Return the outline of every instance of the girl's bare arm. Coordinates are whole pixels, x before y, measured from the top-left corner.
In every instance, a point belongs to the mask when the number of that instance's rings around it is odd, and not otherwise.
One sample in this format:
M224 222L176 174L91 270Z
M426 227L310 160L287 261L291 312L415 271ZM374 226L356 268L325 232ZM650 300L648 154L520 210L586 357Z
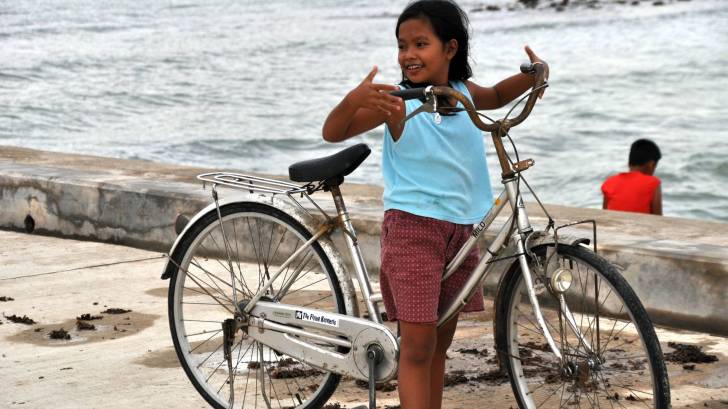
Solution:
M514 100L534 86L534 76L527 74L519 73L501 81L493 87L483 87L476 84L471 81L467 81L468 90L471 94L476 109L496 109L504 106ZM542 60L527 46L525 48L531 62L539 62L546 65L546 77L548 80L548 65Z
M397 90L397 86L373 83L373 79L377 72L377 67L374 67L364 80L345 97L331 112L324 123L322 134L325 140L331 142L339 142L372 129L390 120L393 115L402 111L403 103L401 99L391 95L386 91Z

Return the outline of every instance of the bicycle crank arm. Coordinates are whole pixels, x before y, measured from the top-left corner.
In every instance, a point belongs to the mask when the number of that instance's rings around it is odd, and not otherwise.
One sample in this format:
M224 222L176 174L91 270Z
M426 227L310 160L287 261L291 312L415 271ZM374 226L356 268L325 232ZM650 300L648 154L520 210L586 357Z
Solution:
M375 376L376 382L384 382L393 378L397 373L398 345L396 338L386 326L367 320L355 317L292 305L262 301L258 301L252 309L247 328L243 328L251 338L275 350L320 369L368 381L370 377L367 351L370 346L379 345L383 352L381 361L377 365Z

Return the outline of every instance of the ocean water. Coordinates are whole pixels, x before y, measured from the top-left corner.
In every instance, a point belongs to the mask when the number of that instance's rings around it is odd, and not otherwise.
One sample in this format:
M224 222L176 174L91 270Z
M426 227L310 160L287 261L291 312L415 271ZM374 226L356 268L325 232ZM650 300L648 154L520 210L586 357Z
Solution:
M363 141L371 146L374 154L347 180L381 184L381 127L341 144L323 143L319 132L329 110L377 64L379 82L399 82L394 25L406 2L385 0L236 2L219 0L159 1L0 1L0 144L51 150L281 174L286 174L289 163L333 153L347 145ZM471 11L494 2L460 1L471 18L474 82L489 86L516 72L526 57L522 47L528 43L551 67L550 88L525 123L511 132L521 158L533 158L537 163L525 176L544 202L587 207L601 207L600 185L607 176L625 169L630 142L645 137L655 140L664 154L656 172L663 182L665 215L728 221L728 2L721 0L673 1L659 8L644 0L639 6L607 4L600 9L575 8L559 13L550 9L485 12ZM487 137L492 185L499 188L497 163ZM501 110L486 114L498 117L506 112Z

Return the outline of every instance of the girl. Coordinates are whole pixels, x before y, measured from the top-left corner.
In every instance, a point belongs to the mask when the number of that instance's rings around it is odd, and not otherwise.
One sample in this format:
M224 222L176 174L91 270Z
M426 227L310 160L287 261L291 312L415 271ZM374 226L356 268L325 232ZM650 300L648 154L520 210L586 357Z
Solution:
M388 93L400 87L372 82L378 70L376 65L362 82L347 95L330 113L323 126L324 140L338 142L385 124L383 148L384 200L385 215L382 227L380 283L388 318L399 321L401 341L398 383L401 406L405 409L439 409L441 405L446 354L457 325L457 316L437 329L438 307L445 305L455 294L479 259L475 248L459 270L444 282L440 282L445 267L470 234L473 223L479 222L493 202L482 135L464 112L437 118L431 114L421 114L400 125L405 116L422 105L418 100L404 101ZM504 106L533 86L533 76L519 73L504 80L493 87L482 87L469 80L471 73L468 58L468 18L455 2L444 0L420 0L408 5L399 17L395 31L399 49L398 60L403 76L401 87L417 87L431 85L451 86L469 97L477 109L494 109ZM482 290L464 307L463 312L483 310ZM525 50L532 62L542 62L527 46Z

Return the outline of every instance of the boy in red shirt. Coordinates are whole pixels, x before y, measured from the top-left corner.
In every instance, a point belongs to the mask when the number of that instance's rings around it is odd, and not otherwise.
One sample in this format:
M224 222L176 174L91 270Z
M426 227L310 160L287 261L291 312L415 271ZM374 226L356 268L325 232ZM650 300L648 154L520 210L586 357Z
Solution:
M601 187L603 195L603 209L662 215L662 198L659 178L653 176L657 164L661 157L660 149L653 141L646 139L638 139L631 146L629 157L629 172L620 173L608 178Z

